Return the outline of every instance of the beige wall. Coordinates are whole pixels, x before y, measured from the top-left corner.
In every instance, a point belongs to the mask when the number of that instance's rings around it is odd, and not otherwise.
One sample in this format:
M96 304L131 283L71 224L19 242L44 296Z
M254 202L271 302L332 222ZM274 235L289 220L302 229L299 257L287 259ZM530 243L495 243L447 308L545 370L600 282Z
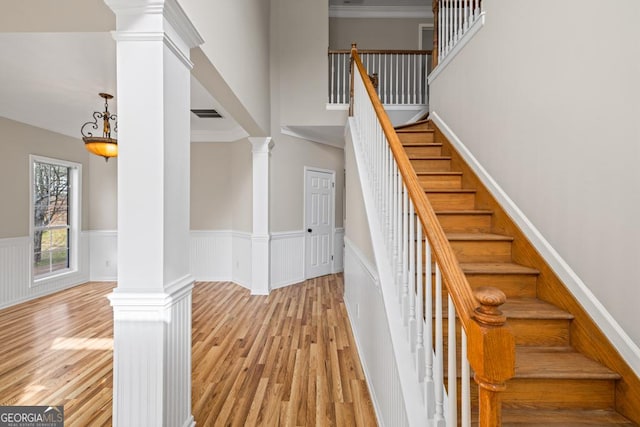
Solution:
M229 230L251 232L252 228L252 156L250 144L246 139L231 143L191 143L191 222L190 226L191 230Z
M201 48L222 78L262 129L266 136L269 132L269 76L270 2L262 0L241 0L226 2L203 0L181 0L181 4L205 41Z
M634 0L619 0L614 7L605 8L596 0L539 1L535 2L487 0L482 4L487 13L486 24L431 86L431 106L452 129L633 340L640 345L640 324L637 313L640 272L639 228L640 208L640 60L640 26L640 3Z
M117 230L117 158L112 158L107 162L101 157L91 155L89 158L89 181L90 185L89 198L89 230Z
M306 166L332 170L336 172L336 180L335 193L336 197L335 222L336 227L342 227L343 212L344 164L344 150L329 146L302 140L284 135L279 135L271 154L270 173L271 182L270 223L272 232L302 230L304 226L304 167Z
M89 154L84 148L82 140L66 136L0 117L0 198L2 202L0 226L0 238L20 237L29 236L30 217L29 160L29 155L32 154L80 163L83 167L82 186L82 216L81 229L86 229L89 222Z
M434 19L396 18L329 18L329 49L350 49L352 43L357 43L359 49L419 49L419 24L432 24Z
M195 230L228 230L232 228L233 207L230 202L231 178L230 173L232 168L231 161L231 144L225 143L191 143L191 160L190 229Z
M349 138L345 146L345 158L346 180L345 187L346 195L345 218L345 237L349 239L354 246L356 246L371 265L376 265L375 258L371 241L371 234L365 208L361 184L354 153L353 140Z
M232 222L233 230L237 231L252 232L252 198L253 194L252 185L252 151L251 144L246 140L241 140L231 144L231 163L232 167L231 174L231 193L229 197L233 204L233 215Z
M343 209L343 183L344 155L342 149L285 135L280 132L281 126L314 125L344 126L346 119L346 111L326 111L327 95L328 1L272 0L271 79L271 126L274 143L270 161L270 189L271 194L270 213L271 232L303 230L304 194L304 166L336 171L336 199L335 222L337 227L342 227Z
M272 25L273 29L271 51L271 95L272 135L276 137L282 125L345 125L347 114L343 111L327 111L326 106L328 99L328 61L327 48L329 44L328 13L328 0L307 1L291 0L273 0L272 5Z

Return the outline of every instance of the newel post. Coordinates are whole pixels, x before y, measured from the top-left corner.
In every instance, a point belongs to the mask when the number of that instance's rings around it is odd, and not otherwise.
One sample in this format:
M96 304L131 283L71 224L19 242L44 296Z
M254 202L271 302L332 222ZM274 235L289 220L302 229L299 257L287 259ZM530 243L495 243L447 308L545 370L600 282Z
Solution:
M357 54L357 44L352 42L351 46L350 67L350 87L349 116L353 116L354 92L354 74L355 68L354 55Z
M438 49L439 43L438 37L439 33L439 0L433 0L433 13L434 19L433 32L434 30L433 38L432 61L432 70L438 65L438 59L439 53Z
M468 340L469 349L468 354L469 361L475 373L474 379L479 386L479 427L492 427L501 426L501 392L506 389L506 381L514 376L515 364L515 343L513 335L506 325L506 319L499 307L506 302L506 295L497 288L483 287L475 290L474 294L480 305L475 310L475 318L469 329Z

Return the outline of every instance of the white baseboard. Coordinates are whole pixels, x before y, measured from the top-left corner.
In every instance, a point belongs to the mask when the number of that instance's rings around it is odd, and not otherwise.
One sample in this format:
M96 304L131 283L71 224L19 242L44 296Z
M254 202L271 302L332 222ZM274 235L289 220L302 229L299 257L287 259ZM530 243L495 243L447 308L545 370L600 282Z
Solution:
M553 270L563 282L576 299L588 313L635 373L640 377L640 349L627 334L569 265L543 236L540 232L521 210L478 161L460 139L434 110L429 116L448 139L493 196L501 205Z

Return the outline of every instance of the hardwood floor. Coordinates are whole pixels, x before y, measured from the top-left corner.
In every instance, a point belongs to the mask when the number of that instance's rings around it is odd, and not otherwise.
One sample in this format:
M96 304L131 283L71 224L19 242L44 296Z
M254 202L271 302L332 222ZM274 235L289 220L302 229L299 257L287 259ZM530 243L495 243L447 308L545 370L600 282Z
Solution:
M248 290L228 282L205 282L196 284L193 296L193 347L192 398L193 412L198 426L230 425L301 426L327 425L360 426L376 426L375 416L342 299L343 285L341 276L331 275L273 291L270 296L250 296ZM106 296L113 288L113 283L91 283L0 311L0 405L64 405L67 426L111 425L112 368L112 311Z

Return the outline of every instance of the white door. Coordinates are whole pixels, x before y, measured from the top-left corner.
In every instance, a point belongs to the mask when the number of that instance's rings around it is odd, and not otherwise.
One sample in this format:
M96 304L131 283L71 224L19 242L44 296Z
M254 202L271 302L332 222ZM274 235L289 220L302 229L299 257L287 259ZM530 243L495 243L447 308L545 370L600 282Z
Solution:
M330 274L332 269L332 237L334 217L334 172L305 169L305 229L306 233L305 244L305 271L306 279Z

